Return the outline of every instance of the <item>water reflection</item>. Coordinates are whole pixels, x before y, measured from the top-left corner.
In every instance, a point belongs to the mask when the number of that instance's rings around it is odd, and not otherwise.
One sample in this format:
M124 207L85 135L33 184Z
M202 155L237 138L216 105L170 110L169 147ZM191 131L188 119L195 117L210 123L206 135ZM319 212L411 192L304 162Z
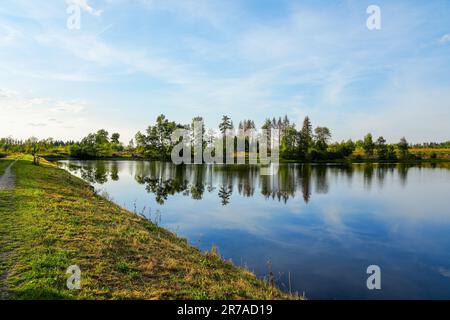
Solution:
M204 165L178 166L165 162L135 162L131 168L135 181L145 186L147 192L155 195L155 200L160 204L164 204L169 197L179 193L197 200L201 200L205 192L211 193L216 192L220 202L224 206L230 204L232 193L236 192L243 197L253 197L258 189L266 199L273 199L285 203L296 197L301 196L306 204L310 201L313 186L316 194L328 194L330 186L329 179L345 176L351 181L355 172L362 175L364 179L364 187L370 191L375 179L378 188L382 188L385 180L396 174L402 186L406 184L409 169L413 165L400 164L323 165L295 164L280 165L278 174L273 176L260 176L259 166L243 165L237 166L215 165ZM69 171L80 176L85 180L100 185L107 183L109 179L113 181L119 181L119 161L86 161L83 162L62 163Z

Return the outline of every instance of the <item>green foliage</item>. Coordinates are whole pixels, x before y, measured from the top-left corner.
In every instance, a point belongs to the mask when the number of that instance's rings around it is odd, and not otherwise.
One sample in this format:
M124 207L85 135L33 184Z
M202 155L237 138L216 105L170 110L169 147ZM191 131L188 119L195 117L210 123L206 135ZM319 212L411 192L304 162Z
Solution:
M355 143L351 140L346 140L348 141L343 141L339 143L335 143L331 144L328 148L328 158L331 159L342 159L351 156L354 151L356 147Z
M375 144L375 148L378 159L382 160L386 160L388 157L388 151L386 143L386 141L381 135L377 140Z
M372 157L374 152L375 146L372 136L369 132L364 138L362 145L362 147L367 157Z
M402 137L399 143L397 144L399 156L400 159L407 159L409 155L408 148L409 150L409 145L405 137Z
M299 134L299 139L298 154L300 159L308 159L309 152L313 142L312 127L309 117L308 116L304 119L302 128Z
M396 152L395 151L395 147L392 145L388 145L387 148L387 159L393 161L397 160Z
M145 134L138 132L135 137L136 147L136 151L141 154L146 158L153 159L169 159L173 145L170 138L174 130L178 128L182 128L184 126L168 121L164 115L159 115L156 120L156 124L153 126L148 126Z
M315 137L314 135L315 141L315 147L321 152L325 152L327 149L329 140L331 139L331 131L326 127L317 127L315 130Z
M87 136L81 140L81 142L69 146L69 152L70 156L78 158L94 158L111 157L113 153L113 143L109 139L109 135L107 131L103 129L97 131L97 133L92 133Z
M439 143L435 142L427 142L419 144L414 144L409 147L418 148L423 148L442 149L446 149L450 148L450 140L447 141Z
M111 143L116 144L116 145L120 144L119 140L120 138L120 134L118 133L113 133L111 136Z
M295 158L296 154L297 132L294 125L288 125L282 133L280 147L280 154L282 158L287 159L291 159Z
M224 115L220 124L219 125L219 129L222 133L224 135L226 131L227 130L231 130L234 128L233 123L229 117L225 115Z

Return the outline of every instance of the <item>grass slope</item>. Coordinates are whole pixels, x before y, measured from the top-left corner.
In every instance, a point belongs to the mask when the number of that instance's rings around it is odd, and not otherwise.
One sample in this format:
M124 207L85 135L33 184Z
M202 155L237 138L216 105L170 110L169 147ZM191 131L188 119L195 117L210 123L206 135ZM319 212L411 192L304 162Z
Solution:
M191 246L184 240L167 231L95 194L85 182L42 160L40 167L32 165L30 159L21 159L12 167L17 177L16 190L0 191L0 262L0 288L4 298L17 299L53 299L57 298L80 299L257 299L288 298L288 296L260 281L254 275L210 254L204 253ZM78 265L81 269L81 290L67 290L66 285L66 269L71 265ZM1 166L5 167L4 160L0 160Z
M4 159L6 160L0 159L0 177L1 177L6 169L12 161L10 160Z

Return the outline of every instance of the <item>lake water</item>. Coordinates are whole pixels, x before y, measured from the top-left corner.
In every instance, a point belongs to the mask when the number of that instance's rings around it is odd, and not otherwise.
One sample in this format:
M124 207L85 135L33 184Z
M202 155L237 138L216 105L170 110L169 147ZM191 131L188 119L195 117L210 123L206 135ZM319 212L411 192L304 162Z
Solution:
M286 291L298 292L311 299L450 299L450 169L441 166L373 165L313 165L291 164L280 165L278 175L261 177L258 166L219 166L203 165L175 166L170 163L143 161L62 161L60 165L94 185L96 189L106 191L116 203L136 212L142 212L150 219L188 239L190 243L204 250L211 250L212 244L216 245L220 254L226 259L231 259L236 265L245 266L260 277L266 277L272 269L277 285ZM366 283L368 276L367 267L371 265L379 265L381 272L381 290L368 290Z

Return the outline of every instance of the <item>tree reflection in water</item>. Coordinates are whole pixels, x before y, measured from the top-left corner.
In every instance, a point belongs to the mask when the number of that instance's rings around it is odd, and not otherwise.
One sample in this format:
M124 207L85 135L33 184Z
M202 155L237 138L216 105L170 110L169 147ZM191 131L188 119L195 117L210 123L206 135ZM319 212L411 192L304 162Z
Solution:
M370 189L375 178L381 188L387 176L397 174L402 185L406 184L408 170L412 165L400 164L370 164L336 165L292 164L281 164L277 175L261 177L259 167L255 165L176 165L167 162L147 161L131 162L109 161L76 161L72 162L63 162L62 166L91 183L104 184L110 179L115 182L119 180L121 171L125 171L127 164L129 172L139 184L144 184L147 192L155 195L156 202L163 205L171 195L180 194L196 200L201 200L205 192L211 193L216 192L221 204L225 206L229 204L234 191L244 197L253 197L258 190L267 199L279 200L285 203L296 197L302 197L306 204L310 201L313 188L316 194L325 194L329 192L331 179L340 175L346 176L351 183L355 172L363 176L364 187Z

